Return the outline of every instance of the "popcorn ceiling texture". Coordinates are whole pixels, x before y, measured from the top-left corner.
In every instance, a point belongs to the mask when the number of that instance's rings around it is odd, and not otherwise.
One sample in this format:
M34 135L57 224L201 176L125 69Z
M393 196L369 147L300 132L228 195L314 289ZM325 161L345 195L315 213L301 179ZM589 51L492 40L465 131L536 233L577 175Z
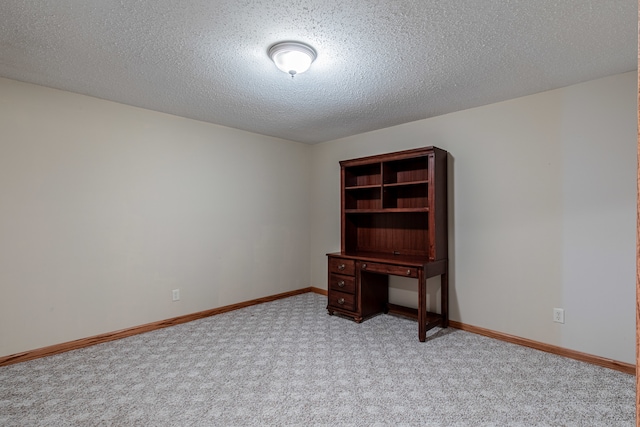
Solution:
M136 106L300 142L316 143L547 90L637 69L637 4L635 0L403 0L291 0L283 1L215 0L100 0L44 0L40 1L4 0L0 6L0 76L84 94ZM291 78L277 69L266 54L272 44L288 39L309 43L318 51L318 58L307 73Z

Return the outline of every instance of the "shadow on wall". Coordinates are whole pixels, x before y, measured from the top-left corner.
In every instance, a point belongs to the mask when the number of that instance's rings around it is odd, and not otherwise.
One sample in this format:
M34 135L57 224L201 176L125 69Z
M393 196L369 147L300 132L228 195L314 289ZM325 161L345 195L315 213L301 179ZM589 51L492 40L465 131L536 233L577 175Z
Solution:
M447 220L448 236L448 251L449 293L449 320L454 312L457 318L452 320L460 321L458 300L457 300L455 291L456 287L456 261L455 257L456 251L455 245L456 241L455 237L455 180L454 167L455 159L450 152L448 152L447 165L447 202L448 216Z

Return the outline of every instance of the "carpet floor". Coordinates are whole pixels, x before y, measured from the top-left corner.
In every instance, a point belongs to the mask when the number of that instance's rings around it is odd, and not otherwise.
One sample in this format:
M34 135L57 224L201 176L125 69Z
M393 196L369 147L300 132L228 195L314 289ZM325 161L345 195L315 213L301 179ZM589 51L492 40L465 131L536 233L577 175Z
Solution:
M426 343L418 342L416 321L387 315L377 316L360 324L326 313L326 297L308 293L70 352L0 368L0 426L458 426L635 426L635 376L450 328L431 330Z

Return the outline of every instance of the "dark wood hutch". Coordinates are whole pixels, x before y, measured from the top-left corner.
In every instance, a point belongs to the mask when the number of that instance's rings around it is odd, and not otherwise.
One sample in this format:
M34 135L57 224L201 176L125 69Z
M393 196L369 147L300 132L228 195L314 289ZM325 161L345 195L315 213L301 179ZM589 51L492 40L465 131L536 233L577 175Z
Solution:
M447 170L447 152L434 146L341 161L341 252L328 254L328 314L338 313L352 318L357 322L382 312L390 312L418 317L419 341L426 341L426 331L436 326L448 327ZM388 275L416 278L418 282L418 310L388 304ZM428 277L441 276L441 314L428 312L426 304L426 282Z

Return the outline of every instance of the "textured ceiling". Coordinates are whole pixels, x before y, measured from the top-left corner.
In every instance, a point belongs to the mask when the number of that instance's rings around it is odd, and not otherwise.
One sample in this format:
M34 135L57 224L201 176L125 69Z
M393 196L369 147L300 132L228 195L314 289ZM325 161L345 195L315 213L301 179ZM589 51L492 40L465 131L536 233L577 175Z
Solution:
M300 142L316 143L560 87L637 68L637 0L284 0L42 0L38 1L2 0L0 7L0 76L6 77ZM308 72L292 78L278 70L266 54L270 44L285 40L303 41L315 47L319 56Z

